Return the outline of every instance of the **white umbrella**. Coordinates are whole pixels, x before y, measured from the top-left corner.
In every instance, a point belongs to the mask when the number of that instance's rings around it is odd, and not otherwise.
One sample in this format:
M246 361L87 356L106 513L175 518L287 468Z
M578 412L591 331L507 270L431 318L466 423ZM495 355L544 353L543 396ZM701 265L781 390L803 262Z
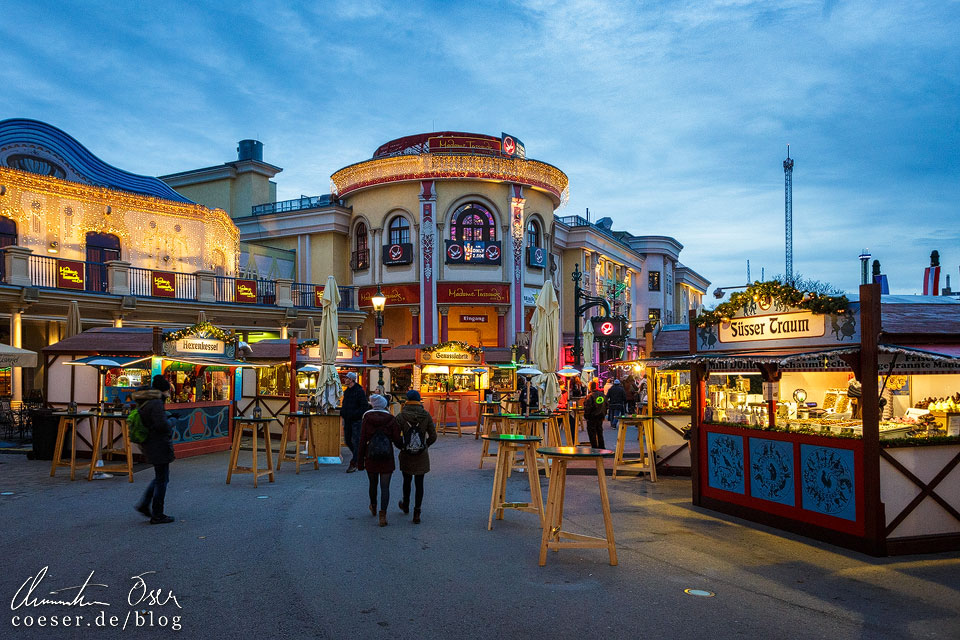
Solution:
M583 354L583 363L581 379L585 385L589 385L592 375L595 370L592 364L594 337L593 326L590 318L587 318L582 328L582 340L581 342Z
M64 334L64 338L72 337L82 332L82 323L80 315L79 304L77 301L71 301L69 307L66 319L66 326Z
M343 392L336 366L336 361L338 345L338 306L341 300L338 287L334 276L330 275L327 279L322 299L322 310L319 340L319 349L322 360L322 370L319 374L316 394L319 407L325 413L332 409L337 408L340 404Z
M553 411L559 404L560 390L556 374L558 368L559 336L559 306L552 283L547 280L537 297L535 311L531 321L532 330L531 353L533 361L543 373L535 377L532 382L540 390L540 407Z
M311 340L316 338L316 331L315 322L313 316L308 316L306 323L305 331L305 335L306 339Z
M0 367L35 367L37 362L37 355L35 352L11 346L4 344L0 344Z

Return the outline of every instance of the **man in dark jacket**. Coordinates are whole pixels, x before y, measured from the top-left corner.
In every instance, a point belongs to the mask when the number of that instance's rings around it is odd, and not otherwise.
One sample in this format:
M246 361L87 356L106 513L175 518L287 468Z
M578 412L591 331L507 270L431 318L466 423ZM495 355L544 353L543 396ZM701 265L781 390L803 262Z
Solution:
M584 400L583 404L584 410L584 417L586 421L588 435L592 448L597 448L604 449L605 445L602 427L603 421L606 414L605 399L602 393L598 390L596 382L592 382L590 386L590 392Z
M347 386L344 391L341 408L341 415L344 426L344 438L353 456L346 472L351 473L357 471L358 459L358 449L360 436L361 422L363 415L370 407L365 390L357 382L357 374L351 371L346 374Z
M155 475L136 507L137 511L150 518L150 524L172 523L175 519L163 513L166 488L169 480L169 465L175 458L172 441L173 429L164 408L164 401L170 395L171 383L160 374L153 377L151 388L137 391L132 394L132 398L136 402L138 414L148 430L147 439L139 446L147 459L154 467Z
M404 445L399 454L399 464L403 479L402 498L398 506L405 513L409 512L411 485L412 481L416 487L414 507L413 524L419 524L424 490L423 484L424 476L430 469L428 447L436 442L437 434L432 417L423 406L420 393L415 390L409 390L406 395L407 400L397 417L403 439ZM412 436L415 432L419 441L420 451L416 450L416 442Z
M611 427L616 430L620 414L624 412L626 405L626 394L620 379L614 379L613 384L607 392L606 397L607 405Z
M539 391L537 387L528 383L526 384L521 384L521 387L519 395L519 400L521 408L521 413L526 414L528 411L528 405L530 412L535 412L539 410ZM529 401L528 398L528 387L529 389Z

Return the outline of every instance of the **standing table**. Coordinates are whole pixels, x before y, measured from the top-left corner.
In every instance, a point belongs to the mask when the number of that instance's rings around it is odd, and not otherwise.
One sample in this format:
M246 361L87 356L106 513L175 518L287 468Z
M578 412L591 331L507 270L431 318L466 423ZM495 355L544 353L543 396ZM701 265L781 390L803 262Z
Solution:
M539 565L545 566L548 549L558 550L562 548L607 548L611 567L617 565L616 549L603 463L602 459L613 455L613 451L583 447L540 447L537 452L553 460L549 484L545 518L540 548ZM605 527L605 537L601 538L562 531L563 508L565 495L565 485L568 463L575 460L592 460L596 463L603 518Z
M485 433L492 433L488 427L486 418L491 415L501 413L501 406L499 401L473 401L479 405L477 427L475 431L475 440Z
M78 424L84 420L90 420L95 414L91 412L62 411L51 414L59 417L58 430L51 467L50 476L54 478L57 467L68 467L70 471L70 479L75 480L75 472L78 467L83 468L93 463L81 463L79 466L76 462L77 432ZM72 443L69 463L62 459L63 446L68 428L71 430ZM91 431L95 430L91 422Z
M482 436L484 440L498 443L497 459L488 522L488 530L491 530L495 512L498 520L503 520L504 509L509 508L538 514L541 527L543 526L544 512L538 472L533 464L527 464L527 474L533 507L529 503L509 502L505 500L506 483L513 458L517 450L523 450L526 461L535 459L535 444L543 439L538 436L507 434L487 435Z
M617 472L627 470L637 470L641 473L648 473L651 482L657 481L653 434L653 416L627 414L619 417L617 440L613 468L613 478L616 478ZM627 426L637 425L638 433L638 442L640 446L640 459L624 460L624 452Z
M134 481L131 443L129 437L129 430L125 415L121 413L96 412L92 414L96 417L95 430L93 434L91 460L88 476L88 480L92 480L95 472L116 472L128 474L130 484ZM96 467L97 461L107 456L112 460L114 454L123 454L126 460L125 464L105 465L101 467ZM107 429L107 446L102 448L102 437L105 425ZM121 448L114 448L119 434ZM116 427L120 433L115 432Z
M446 397L442 398L434 398L439 404L438 418L436 422L436 429L438 433L442 434L454 431L452 426L448 427L448 420L453 418L453 412L456 411L456 430L458 437L462 437L461 417L460 408L460 398L453 398Z
M235 432L232 447L226 483L230 485L232 473L252 473L254 478L254 487L258 487L258 477L265 475L269 476L269 482L275 482L270 433L268 425L274 418L258 418L238 416L233 418ZM252 434L252 467L237 466L242 434L245 430L250 430ZM258 471L258 431L263 433L268 470L264 471Z
M309 464L312 460L315 471L320 468L315 451L315 440L310 436L311 426L311 414L299 412L281 414L286 416L280 442L277 459L276 470L279 471L283 461L294 461L296 473L298 475L301 464ZM289 455L288 448L289 433L291 426L294 430L296 451L293 455ZM303 447L307 446L307 453L303 454Z

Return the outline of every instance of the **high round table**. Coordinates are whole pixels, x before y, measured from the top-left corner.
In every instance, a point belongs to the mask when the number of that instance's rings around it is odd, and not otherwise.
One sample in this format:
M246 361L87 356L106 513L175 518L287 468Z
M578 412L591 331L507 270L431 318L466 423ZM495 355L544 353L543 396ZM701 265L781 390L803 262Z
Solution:
M526 460L536 460L535 444L543 440L538 436L514 434L486 434L482 436L485 441L498 443L497 459L488 522L488 530L491 530L495 512L497 521L503 519L504 509L509 508L538 514L541 526L543 526L544 511L538 472L533 464L526 464L530 492L533 506L528 503L506 501L505 496L507 480L515 453L522 450Z

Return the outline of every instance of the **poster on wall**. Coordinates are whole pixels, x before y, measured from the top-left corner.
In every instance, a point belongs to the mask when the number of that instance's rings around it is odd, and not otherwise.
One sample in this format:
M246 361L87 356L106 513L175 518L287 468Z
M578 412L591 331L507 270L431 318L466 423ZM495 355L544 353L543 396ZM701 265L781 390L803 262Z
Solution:
M235 301L242 303L257 303L257 280L235 279Z
M175 283L175 273L159 271L152 271L151 276L151 294L153 297L174 298L176 294Z
M85 274L84 263L76 261L56 259L57 273L57 288L80 290L85 290Z

